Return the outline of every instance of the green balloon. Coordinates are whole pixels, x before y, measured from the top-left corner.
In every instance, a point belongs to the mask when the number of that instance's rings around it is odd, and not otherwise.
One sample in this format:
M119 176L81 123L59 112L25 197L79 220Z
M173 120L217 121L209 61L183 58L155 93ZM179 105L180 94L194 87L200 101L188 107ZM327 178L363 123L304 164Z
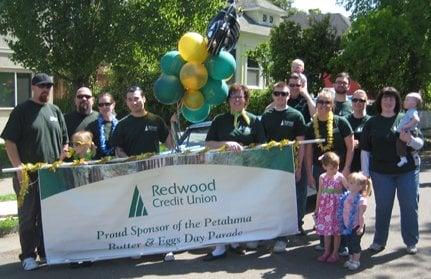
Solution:
M225 51L221 51L218 55L212 57L205 63L208 73L210 77L216 80L222 80L226 79L230 77L234 74L236 67L236 62L234 57L229 53Z
M174 75L178 76L182 67L186 62L181 57L179 52L177 51L168 51L161 59L161 68L163 73L170 75Z
M207 103L210 105L218 105L224 102L226 99L228 95L228 87L225 81L223 80L215 80L211 78L209 78L206 84L201 90L201 91L204 96L206 104Z
M181 84L180 80L176 76L170 75L162 74L155 83L153 88L155 97L160 103L168 105L176 103L181 99L184 93L184 89Z
M209 115L210 110L210 106L206 103L205 103L198 109L193 111L182 105L181 110L182 114L187 121L194 123L196 123L204 121Z

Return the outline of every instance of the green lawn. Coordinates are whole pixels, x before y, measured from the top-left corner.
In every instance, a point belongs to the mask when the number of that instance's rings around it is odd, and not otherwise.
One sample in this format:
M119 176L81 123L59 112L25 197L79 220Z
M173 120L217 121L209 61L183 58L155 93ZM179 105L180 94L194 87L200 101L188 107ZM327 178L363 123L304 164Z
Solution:
M8 201L12 201L16 200L16 195L14 194L6 194L8 195L4 195L0 196L0 202Z
M16 232L18 228L18 218L14 217L8 217L3 220L0 220L0 237L2 237L7 234Z

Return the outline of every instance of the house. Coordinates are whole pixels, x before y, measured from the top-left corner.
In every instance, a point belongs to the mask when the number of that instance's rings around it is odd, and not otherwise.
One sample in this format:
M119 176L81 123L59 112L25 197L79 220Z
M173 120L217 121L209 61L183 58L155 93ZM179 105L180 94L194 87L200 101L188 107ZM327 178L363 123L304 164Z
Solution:
M237 6L241 8L244 14L238 19L240 26L240 35L234 54L236 59L237 65L235 76L235 81L239 83L244 84L251 88L263 88L265 84L262 73L262 69L256 61L247 57L247 51L255 49L259 45L267 41L269 41L271 28L278 25L283 21L283 17L287 15L286 11L274 5L270 2L265 0L238 0Z
M256 61L247 57L247 52L254 49L263 42L269 41L270 37L270 32L272 28L278 26L282 21L287 20L293 21L298 24L304 29L309 27L309 23L310 17L314 17L318 21L323 19L328 14L313 14L299 13L287 17L287 12L265 0L239 0L237 5L243 10L243 16L239 18L240 30L240 36L234 53L237 63L237 67L235 75L235 81L246 85L251 88L265 88L265 82L263 77L261 68ZM350 27L350 23L349 19L340 14L329 14L331 26L335 28L337 35L341 35Z
M7 44L4 36L0 36L0 130L1 132L4 128L11 112L16 105L27 99L31 96L31 84L32 72L26 69L20 65L15 63L11 59L12 51Z

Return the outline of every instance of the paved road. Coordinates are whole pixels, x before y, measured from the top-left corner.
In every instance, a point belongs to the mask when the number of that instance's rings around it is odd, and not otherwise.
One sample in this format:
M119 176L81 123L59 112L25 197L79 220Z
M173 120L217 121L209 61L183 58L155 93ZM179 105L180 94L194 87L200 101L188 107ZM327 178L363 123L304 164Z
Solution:
M202 262L201 258L207 250L198 250L176 255L176 262L163 263L160 257L153 257L142 260L133 260L127 259L97 262L92 267L71 269L66 265L46 266L36 271L28 272L23 272L17 257L19 250L18 238L16 234L0 239L0 278L12 279L17 278L48 278L52 279L63 278L139 278L143 277L150 278L162 277L175 278L283 278L418 278L431 278L431 221L429 205L431 198L431 169L424 169L421 173L420 228L421 238L418 246L419 252L415 255L409 255L405 253L400 233L399 210L397 202L395 205L388 244L385 250L377 254L372 254L366 251L362 255L362 265L359 271L355 272L346 271L340 264L323 264L316 261L318 254L312 247L318 242L314 232L309 231L309 237L292 237L290 245L285 253L275 255L268 252L267 247L261 247L256 251L250 251L244 256L229 255L224 259L213 262ZM366 219L367 231L363 239L363 246L366 247L371 243L374 230L374 202L372 197ZM310 213L305 218L305 228L311 228L313 223Z

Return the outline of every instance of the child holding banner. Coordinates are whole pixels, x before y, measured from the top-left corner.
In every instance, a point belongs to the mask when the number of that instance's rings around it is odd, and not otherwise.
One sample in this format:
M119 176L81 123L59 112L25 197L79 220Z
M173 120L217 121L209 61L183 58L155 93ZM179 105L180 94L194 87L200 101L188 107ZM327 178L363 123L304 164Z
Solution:
M320 159L326 172L320 175L319 180L319 187L317 195L315 213L317 217L316 226L316 233L324 236L324 254L317 258L319 262L328 262L332 263L338 261L338 251L340 244L340 226L337 215L338 211L340 198L342 194L343 186L347 186L347 182L343 174L338 171L339 170L340 158L333 152L325 152ZM332 237L333 239L333 246L332 243Z

